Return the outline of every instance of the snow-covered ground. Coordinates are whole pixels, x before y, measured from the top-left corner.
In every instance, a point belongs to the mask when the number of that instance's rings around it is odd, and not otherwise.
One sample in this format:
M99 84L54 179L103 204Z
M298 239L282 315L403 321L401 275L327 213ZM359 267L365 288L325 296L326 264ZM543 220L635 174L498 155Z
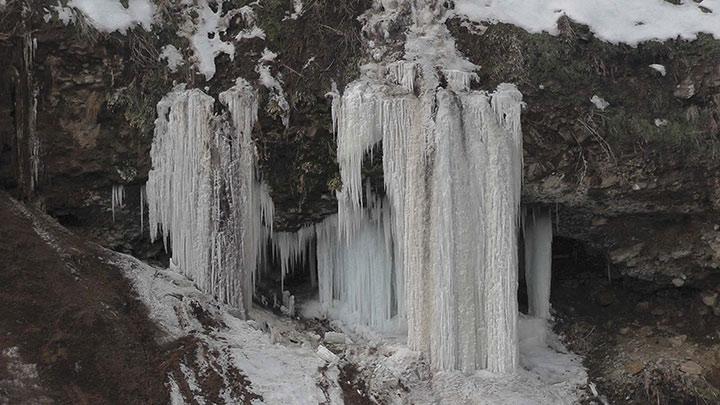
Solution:
M325 338L302 327L300 322L256 308L249 312L252 320L247 321L234 317L231 308L221 305L200 291L186 278L172 271L152 267L130 256L109 252L110 261L124 270L127 277L131 279L140 297L149 308L151 317L165 332L170 340L190 335L198 338L208 346L208 352L218 352L217 362L226 370L234 366L250 381L249 390L263 397L253 403L280 404L343 404L339 366L352 363L366 383L369 396L385 403L446 404L470 403L475 404L568 404L576 402L587 377L578 357L568 352L540 319L521 317L519 326L520 336L521 370L511 375L498 375L483 371L468 375L458 372L432 372L425 358L420 353L409 350L398 336L382 336L366 329L358 330L334 321L332 327L348 336L345 343L337 343L338 335L328 334ZM208 329L198 319L193 308L199 304L211 317L221 321L226 326ZM184 403L175 381L179 378L186 378L192 387L193 374L190 370L185 376L168 376L170 386L174 387L177 403ZM325 345L338 355L340 361L327 361ZM203 399L203 393L197 387L196 398Z
M242 320L232 315L232 310L219 304L196 288L183 276L172 271L155 268L129 256L109 251L110 261L124 270L127 277L131 279L140 298L149 308L150 316L167 334L169 338L179 338L188 335L198 338L208 346L208 352L218 352L216 360L224 370L237 369L250 381L249 390L263 398L254 403L313 405L321 403L342 403L342 396L337 380L337 367L332 365L323 371L327 363L315 353L315 348L306 343L295 344L282 337L282 333L274 331L275 327L253 321ZM206 328L196 316L198 304L211 317L225 325L215 328ZM193 379L192 370L188 370L185 376L168 376L170 382L181 378ZM175 383L174 397L179 404L184 402ZM233 399L227 391L226 403L233 403ZM197 390L196 400L203 397L203 393ZM258 319L263 313L256 311ZM226 381L228 387L232 381Z

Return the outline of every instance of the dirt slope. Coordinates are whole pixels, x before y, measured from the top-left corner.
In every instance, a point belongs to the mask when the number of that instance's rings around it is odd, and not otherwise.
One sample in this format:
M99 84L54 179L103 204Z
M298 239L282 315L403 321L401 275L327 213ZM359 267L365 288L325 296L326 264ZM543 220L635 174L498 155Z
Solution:
M133 295L130 285L116 269L102 263L98 258L98 251L65 231L67 237L56 241L52 235L36 231L32 220L41 221L42 217L31 216L24 207L0 191L0 311L0 394L0 404L27 401L34 403L48 403L44 393L56 403L89 404L159 404L169 402L162 357L169 352L155 343L156 328L148 318L146 309ZM31 369L36 364L40 384L21 384L13 389L2 389L3 383L17 378L18 364L24 364Z

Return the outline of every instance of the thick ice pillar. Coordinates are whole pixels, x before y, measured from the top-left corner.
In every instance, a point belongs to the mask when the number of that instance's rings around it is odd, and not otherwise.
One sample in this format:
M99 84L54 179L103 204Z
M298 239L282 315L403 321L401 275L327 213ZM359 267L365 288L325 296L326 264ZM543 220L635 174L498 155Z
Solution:
M362 156L373 144L382 140L385 185L391 208L394 270L395 279L403 282L405 288L398 288L398 314L407 318L409 347L427 352L434 368L467 370L486 369L496 372L511 372L518 364L517 343L517 289L519 212L522 159L522 136L520 128L521 93L512 85L501 85L494 94L469 91L459 78L451 90L434 89L417 96L361 82L350 85L341 103L337 103L339 160L345 188L342 194L350 203L340 207L341 229L353 229L341 220L352 212L346 208L362 205L359 189ZM363 299L372 299L367 293Z
M256 152L251 135L257 116L257 98L252 86L240 79L236 85L220 95L220 99L229 111L230 122L213 113L215 99L197 89L185 90L182 86L175 89L158 104L158 115L151 153L153 168L150 172L146 187L151 237L154 241L161 233L166 246L171 243L173 249L171 265L194 281L199 288L244 311L251 305L254 278L272 220L273 207L266 188L256 178Z
M550 212L545 209L525 208L524 213L523 227L524 237L525 267L525 275L529 308L529 315L541 318L550 319L551 270L552 262L552 224Z

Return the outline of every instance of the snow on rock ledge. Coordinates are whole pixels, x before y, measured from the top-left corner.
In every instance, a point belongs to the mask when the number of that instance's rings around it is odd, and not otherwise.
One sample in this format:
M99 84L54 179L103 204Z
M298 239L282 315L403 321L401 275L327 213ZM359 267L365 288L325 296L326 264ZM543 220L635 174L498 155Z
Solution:
M664 0L604 0L586 1L564 0L456 0L455 15L479 22L506 23L519 26L532 33L548 32L553 35L558 35L557 20L564 15L579 23L588 25L598 38L611 43L625 43L633 46L644 41L658 40L662 41L678 37L689 40L695 39L699 33L708 33L720 39L720 0L685 1L681 4L676 5Z
M120 0L71 0L68 5L82 12L90 21L94 27L100 31L107 32L119 31L125 33L127 29L135 25L140 24L145 30L150 30L152 24L155 11L155 6L148 0L129 0L128 7L124 7Z

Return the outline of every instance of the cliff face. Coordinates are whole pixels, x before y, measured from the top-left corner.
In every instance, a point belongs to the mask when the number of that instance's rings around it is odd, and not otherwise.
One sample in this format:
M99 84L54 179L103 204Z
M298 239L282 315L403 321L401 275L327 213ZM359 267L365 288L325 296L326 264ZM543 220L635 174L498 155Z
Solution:
M316 222L335 210L334 192L339 186L328 94L334 81L340 88L356 77L358 64L366 58L358 19L371 5L357 2L316 3L296 19L286 18L291 2L274 1L256 9L256 24L266 35L237 42L234 60L222 54L216 58L216 75L208 83L188 61L172 72L160 57L164 44L176 44L190 61L188 39L178 35L179 18L169 4L151 33L138 26L125 33L101 33L80 19L66 27L48 2L23 12L18 2L3 10L4 21L13 21L0 39L0 52L7 62L2 81L2 184L24 194L30 170L18 162L29 141L17 141L33 104L32 91L37 92L38 186L28 196L69 226L76 227L111 246L147 256L158 255L140 231L140 186L146 182L156 102L177 82L206 88L212 94L219 93L241 76L259 85L263 105L256 135L262 173L271 186L276 212L276 228L293 230L306 223ZM706 35L694 41L645 42L635 47L608 44L595 38L588 29L565 18L558 21L560 35L533 34L509 25L473 26L458 19L447 22L461 52L480 68L477 88L493 88L500 82L517 82L527 105L523 118L525 149L525 202L549 205L557 214L559 235L581 240L607 253L608 259L625 273L666 283L679 276L692 284L714 274L720 263L720 241L713 218L720 209L720 182L716 154L720 152L720 42ZM279 78L288 105L285 111L261 77L260 61L266 49L278 54L266 63L272 76ZM30 70L24 69L23 29L29 27L37 44ZM126 200L113 222L110 211L112 186L125 186ZM225 40L248 28L248 22L237 17L220 36ZM366 164L366 175L379 185L382 174L377 161ZM388 34L401 40L403 19ZM595 95L610 104L601 110L590 101ZM242 4L223 3L225 13ZM649 65L662 65L662 73Z
M562 18L559 22L561 35L530 34L518 28L502 24L485 27L473 33L457 20L449 22L461 50L480 66L480 83L495 83L507 80L518 83L527 105L523 120L525 148L525 201L556 205L560 235L587 241L608 253L609 260L631 275L663 282L679 276L691 283L717 273L718 264L716 214L719 208L718 168L720 108L720 42L704 35L692 42L674 41L641 43L636 47L608 44L597 39L584 27ZM590 101L596 95L610 104L601 110ZM650 66L662 66L662 73Z

